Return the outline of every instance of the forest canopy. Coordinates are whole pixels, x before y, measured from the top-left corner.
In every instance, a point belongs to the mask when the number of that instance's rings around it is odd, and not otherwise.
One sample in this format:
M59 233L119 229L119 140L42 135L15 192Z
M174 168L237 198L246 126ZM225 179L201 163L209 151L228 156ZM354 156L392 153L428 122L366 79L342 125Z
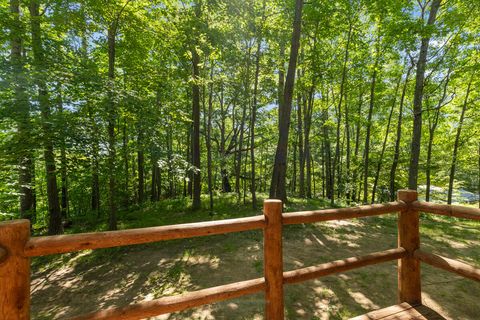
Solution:
M480 100L479 91L480 7L476 0L335 0L199 0L191 1L101 0L70 1L62 0L8 0L0 4L0 220L30 218L35 229L57 235L72 217L89 216L107 220L109 229L117 229L117 212L168 198L192 197L192 210L204 207L214 210L216 194L233 193L243 204L258 207L257 194L286 200L290 197L330 199L332 205L383 202L395 199L398 188L418 189L426 201L478 202L480 191Z

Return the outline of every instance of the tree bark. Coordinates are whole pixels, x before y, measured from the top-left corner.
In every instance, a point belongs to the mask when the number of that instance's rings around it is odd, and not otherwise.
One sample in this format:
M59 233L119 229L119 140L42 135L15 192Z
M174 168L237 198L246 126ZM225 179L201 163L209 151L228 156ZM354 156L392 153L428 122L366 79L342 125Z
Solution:
M270 189L270 198L280 199L285 202L287 200L285 187L287 163L288 145L288 140L292 101L298 52L300 46L301 26L302 11L303 5L303 0L296 0L295 11L295 16L293 24L293 28L289 64L285 83L284 96L284 104L279 106L280 111L279 130L279 137L277 145Z
M108 164L109 186L108 192L109 212L109 218L108 222L109 230L117 230L117 218L116 214L117 210L116 183L116 148L115 144L116 140L115 129L115 123L117 119L117 115L114 94L115 96L115 59L116 25L115 21L110 24L108 31L108 82L108 96L107 115L108 119L107 123L108 141Z
M471 86L475 73L473 73L468 85L462 109L455 139L450 170L448 189L447 201L448 205L452 203L453 186L454 182L456 168L457 162L457 155L460 142L461 132L465 116L466 111L468 106L468 100L471 89Z
M192 143L192 163L195 168L193 175L193 188L192 193L193 197L192 206L193 211L201 208L201 175L200 171L201 167L200 150L200 89L199 85L200 77L199 63L200 61L196 48L194 46L191 50L192 56L193 81L192 84L192 118L193 122ZM195 15L197 19L200 19L202 9L200 3L196 3L195 8Z
M375 201L376 191L380 174L387 143L389 134L390 132L390 127L391 121L395 107L397 95L401 80L401 76L400 76L397 83L394 95L392 106L389 115L386 128L385 130L385 134L379 159L377 165L377 167L373 186L372 191L372 199L371 204L375 203Z
M143 141L143 133L142 129L139 129L137 140L138 147L137 154L138 177L138 184L137 188L138 198L138 203L141 204L145 201L145 197L144 193L145 187L145 179L144 175L145 171L144 164L145 161Z
M13 17L13 24L10 35L11 39L11 56L12 76L14 87L14 100L13 104L15 119L17 123L18 141L22 141L18 145L18 154L17 158L18 164L20 203L20 217L32 220L34 213L34 187L32 182L33 178L33 155L30 150L32 145L31 138L30 106L26 91L25 62L22 56L22 36L23 25L20 19L20 0L10 0L10 11Z
M427 152L426 173L426 189L425 199L428 203L430 200L431 176L431 166L432 152L434 139L434 135L438 122L440 114L440 110L444 101L445 101L450 75L450 68L445 79L442 96L437 104L433 116L432 120L430 116L430 111L428 111L429 133Z
M368 203L368 184L369 166L369 162L370 140L371 126L373 110L375 102L375 91L377 74L378 70L377 70L379 62L380 48L380 37L377 40L377 45L375 62L372 77L370 89L370 101L368 114L367 121L366 133L364 155L364 160L363 183L363 203Z
M416 190L418 183L418 168L420 153L421 134L422 126L422 104L424 85L425 72L430 36L422 36L419 57L417 62L415 92L414 91L413 111L414 115L413 130L411 145L409 172L409 180L408 178L409 189ZM438 10L440 6L441 0L433 0L430 7L430 11L427 23L427 28L434 24Z
M39 0L32 0L29 5L32 41L33 62L35 73L34 80L38 88L38 99L42 122L44 154L47 185L47 192L49 213L48 234L58 234L63 232L57 184L57 176L53 143L53 133L50 104L47 86L45 78L47 73L46 67L44 63L45 59L42 44L41 29L39 9Z
M335 184L335 173L337 176L338 181L337 188L340 195L341 189L340 183L342 179L340 172L341 172L340 159L340 137L342 117L342 103L343 101L345 84L347 76L347 64L349 56L349 50L352 31L353 26L350 21L346 45L342 70L342 74L340 86L339 100L337 108L338 114L337 121L336 136L336 140L335 153L333 167L333 184Z
M402 132L403 109L406 92L408 86L408 82L410 74L414 66L413 62L408 69L405 77L405 81L403 86L401 98L399 105L399 111L397 125L396 137L394 151L394 155L390 172L390 200L395 201L397 195L396 194L395 177L400 155L400 147Z

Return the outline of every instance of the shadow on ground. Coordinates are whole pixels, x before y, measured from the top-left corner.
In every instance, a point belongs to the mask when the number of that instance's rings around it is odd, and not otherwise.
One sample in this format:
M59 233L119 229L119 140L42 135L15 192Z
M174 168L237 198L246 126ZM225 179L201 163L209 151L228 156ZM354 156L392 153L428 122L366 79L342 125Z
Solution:
M122 306L135 302L258 277L262 277L262 233L253 231L234 234L164 242L153 244L84 252L34 260L32 280L32 319L62 319L113 306ZM286 315L288 319L345 319L378 308L396 304L396 263L392 262L364 268L295 285L288 285L285 290ZM394 215L357 220L333 222L319 224L289 226L284 229L284 269L288 270L396 247L396 219ZM480 284L422 265L423 297L424 303L449 319L480 319ZM424 248L480 266L480 224L450 219L422 215L422 243ZM258 294L177 313L159 316L154 319L263 319L263 294Z

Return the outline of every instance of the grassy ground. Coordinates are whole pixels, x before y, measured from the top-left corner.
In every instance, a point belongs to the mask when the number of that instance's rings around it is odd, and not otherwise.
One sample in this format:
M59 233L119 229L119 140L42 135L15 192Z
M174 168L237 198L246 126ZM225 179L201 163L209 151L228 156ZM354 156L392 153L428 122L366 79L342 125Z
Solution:
M262 235L259 231L162 242L153 244L81 252L34 259L32 281L32 319L61 319L112 306L122 306L134 302L258 277L262 277ZM391 262L306 282L287 286L285 294L287 319L343 319L396 303L396 263ZM288 270L396 247L396 215L354 220L284 227L284 269ZM445 272L422 265L422 286L424 303L452 319L480 319L480 284ZM423 215L421 224L422 244L425 249L480 266L480 223L428 215ZM188 203L183 199L163 201L150 207L122 213L120 217L120 229L230 218L260 214L251 210L249 205L237 205L234 198L226 196L215 200L216 210L213 214L205 210L194 213L184 210ZM160 316L155 319L263 319L263 296L258 294L178 313ZM286 211L327 207L322 200L303 201L293 198ZM104 225L82 219L83 223L75 223L72 232L103 229Z

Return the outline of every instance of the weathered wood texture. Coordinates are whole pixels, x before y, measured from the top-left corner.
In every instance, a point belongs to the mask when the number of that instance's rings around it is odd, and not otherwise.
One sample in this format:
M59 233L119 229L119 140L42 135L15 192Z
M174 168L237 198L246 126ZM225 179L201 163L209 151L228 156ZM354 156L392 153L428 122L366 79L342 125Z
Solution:
M165 240L177 239L220 234L258 229L262 229L265 225L264 216L253 216L253 217L184 224L114 231L86 233L71 235L48 236L31 238L25 246L25 255L32 257L91 249L105 248L155 242Z
M141 319L156 316L162 314L180 311L202 305L239 297L244 295L256 293L265 290L265 280L262 278L255 279L219 286L187 293L181 295L169 297L165 297L150 301L141 302L125 307L115 307L77 317L71 320L126 320Z
M283 215L283 223L286 225L293 224L308 223L335 220L351 219L397 212L405 210L407 206L404 202L400 201L381 204L367 205L348 208L340 208L320 210L285 213Z
M456 205L449 205L426 202L414 201L412 204L413 208L419 211L454 217L468 219L476 220L480 220L480 209L471 207L460 206Z
M406 210L398 214L398 246L404 248L407 252L406 256L398 261L398 296L399 302L407 302L414 305L421 304L421 290L420 261L414 255L415 250L419 249L420 244L419 225L419 211L410 207ZM408 205L417 200L417 192L413 190L400 190L398 193L398 200L404 202Z
M458 274L464 277L469 278L473 280L480 281L480 269L459 261L448 258L438 255L430 253L420 250L416 250L414 254L421 261L438 268L444 269L444 270Z
M349 320L414 320L447 320L436 312L425 306L421 305L416 306L406 303L401 303L401 304L392 306L382 309L373 311L363 315L352 318Z
M395 260L402 258L406 255L406 249L401 248L392 249L373 253L363 256L349 258L330 262L318 265L290 271L284 272L284 282L289 284L301 282L328 275L342 272L366 266L380 263Z
M283 263L282 240L282 202L279 200L266 200L264 203L264 212L266 224L264 231L264 274L266 283L265 306L265 318L268 320L280 320L284 319L284 305L283 282Z
M30 222L27 220L12 220L14 221L2 222L0 225L0 246L4 248L6 252L3 262L0 263L0 319L8 319L23 320L30 319L30 259L23 256L23 249L30 236Z

